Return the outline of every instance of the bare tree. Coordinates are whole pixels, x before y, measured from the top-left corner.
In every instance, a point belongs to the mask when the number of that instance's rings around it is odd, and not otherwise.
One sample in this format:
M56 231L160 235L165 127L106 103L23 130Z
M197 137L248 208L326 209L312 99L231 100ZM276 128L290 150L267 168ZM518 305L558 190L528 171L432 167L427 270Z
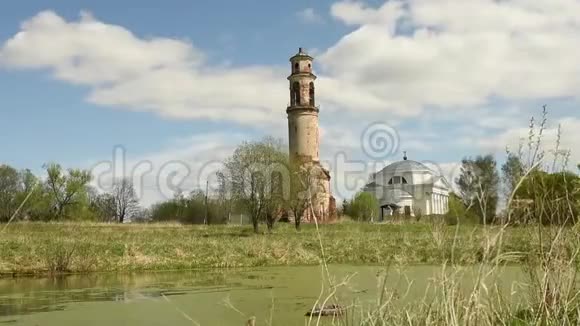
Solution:
M220 208L221 213L225 216L226 223L231 223L231 217L234 201L231 188L229 184L229 175L224 174L228 171L218 171L216 174L218 181L218 204Z
M294 216L294 221L296 230L300 230L300 225L305 213L309 207L310 204L314 199L310 196L317 191L314 191L316 179L314 174L315 170L307 166L296 163L291 163L290 166L291 177L289 197L286 203L287 208L291 211Z
M139 211L139 204L132 181L130 179L124 178L114 183L113 190L113 194L115 210L115 218L119 223L123 223L127 218L131 218L133 215Z
M266 220L268 229L272 228L282 207L280 195L280 182L284 182L287 170L281 168L287 161L287 156L281 151L281 142L271 137L258 142L244 143L235 150L232 156L225 161L225 169L222 174L230 179L229 183L233 196L251 216L254 230L257 234L260 220Z
M114 196L110 193L98 193L97 189L89 186L87 188L87 192L90 210L94 212L95 218L99 221L106 222L110 222L116 219L116 205Z

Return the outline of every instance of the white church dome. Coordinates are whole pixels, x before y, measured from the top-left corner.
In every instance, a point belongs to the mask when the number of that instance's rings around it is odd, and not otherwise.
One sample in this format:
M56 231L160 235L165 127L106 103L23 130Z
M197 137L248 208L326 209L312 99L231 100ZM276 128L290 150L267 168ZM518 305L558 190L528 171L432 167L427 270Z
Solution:
M395 162L387 166L375 174L372 181L379 185L385 186L427 184L433 183L435 178L437 175L434 171L423 164L416 161L404 159L404 160Z
M407 172L429 172L433 173L433 171L423 164L419 162L411 160L404 160L395 162L387 166L381 170L381 173L390 174L395 174Z

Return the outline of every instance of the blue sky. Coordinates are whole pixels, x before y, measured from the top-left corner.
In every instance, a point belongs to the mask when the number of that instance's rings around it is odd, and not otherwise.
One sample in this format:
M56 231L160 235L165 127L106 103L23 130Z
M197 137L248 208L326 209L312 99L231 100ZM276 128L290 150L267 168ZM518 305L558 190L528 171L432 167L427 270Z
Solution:
M21 22L44 10L51 10L68 20L76 20L82 10L88 10L101 20L111 24L121 25L142 37L152 36L185 39L204 49L210 62L219 64L226 62L235 66L262 64L284 65L297 46L327 46L338 40L346 28L337 24L325 24L307 25L297 24L296 12L315 4L317 11L327 11L331 2L296 1L277 4L265 1L209 1L202 3L187 1L170 1L145 4L141 1L56 1L48 7L44 1L20 1L2 4L0 27L0 40L8 39L18 32ZM0 75L0 88L4 90L0 103L5 115L0 146L5 153L19 153L2 159L17 166L37 168L45 162L56 161L72 164L81 160L107 155L115 144L123 144L135 155L148 153L164 146L168 141L194 133L202 133L215 128L232 128L229 124L201 121L161 119L154 115L95 106L85 102L86 89L56 81L45 70L29 72L4 70ZM317 32L309 33L313 27ZM284 102L280 106L283 113Z
M394 152L379 163L400 159L405 149L413 160L436 162L451 180L462 157L494 152L501 161L506 144L513 147L525 133L530 115L539 116L543 103L550 107L548 142L552 146L558 124L565 130L561 146L572 151L572 162L580 161L578 141L580 137L580 19L572 13L580 12L580 4L574 0L556 0L548 2L474 0L470 1L446 0L439 3L423 0L395 1L209 1L205 2L179 1L152 2L148 1L54 1L49 5L40 1L5 2L0 7L0 109L2 113L0 132L0 162L40 171L43 162L57 161L67 166L92 167L96 162L110 162L114 146L121 145L126 150L129 165L151 160L156 170L169 160L184 162L197 177L188 184L192 188L201 182L204 163L221 160L241 141L271 134L286 140L286 119L288 58L303 46L316 58L317 94L321 108L321 153L332 169L338 153L344 153L351 161L372 162L361 146L361 136L369 125L378 121L390 125L398 133ZM155 201L160 197L150 192L146 200ZM345 182L348 177L336 175L337 183ZM157 181L151 179L145 188L152 189ZM357 171L363 180L370 171Z

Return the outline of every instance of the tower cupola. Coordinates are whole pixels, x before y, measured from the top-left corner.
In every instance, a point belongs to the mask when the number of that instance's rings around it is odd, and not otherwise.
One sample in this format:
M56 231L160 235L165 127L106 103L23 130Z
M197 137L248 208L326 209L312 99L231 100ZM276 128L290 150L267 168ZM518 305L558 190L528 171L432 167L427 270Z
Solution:
M303 48L299 48L299 52L290 58L291 68L291 75L287 78L290 82L290 107L311 107L312 109L316 109L315 95L315 88L314 81L316 80L316 76L312 72L312 64L314 59L309 55L306 52Z

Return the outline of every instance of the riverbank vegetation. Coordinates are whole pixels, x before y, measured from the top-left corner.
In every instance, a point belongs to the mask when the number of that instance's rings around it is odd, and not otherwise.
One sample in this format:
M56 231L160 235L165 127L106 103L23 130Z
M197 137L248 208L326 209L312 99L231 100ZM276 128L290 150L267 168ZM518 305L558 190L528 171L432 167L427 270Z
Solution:
M246 226L187 226L176 224L157 224L129 225L81 223L14 223L9 226L0 238L0 272L5 275L79 273L111 271L160 270L302 265L321 264L322 256L315 225L304 225L302 232L296 232L290 224L281 222L272 233L256 235ZM505 229L501 227L465 226L449 226L441 223L367 224L347 222L324 225L319 228L322 240L326 263L378 265L401 264L438 264L449 263L463 265L481 263L490 244L490 238L501 236L502 240L490 254L500 259L504 253L511 253L509 263L536 261L542 252L550 249L550 235L560 232L557 228L543 227L540 231L535 227L524 227ZM562 248L562 254L571 253L580 248L580 235L574 228L567 228L559 236L567 239Z

